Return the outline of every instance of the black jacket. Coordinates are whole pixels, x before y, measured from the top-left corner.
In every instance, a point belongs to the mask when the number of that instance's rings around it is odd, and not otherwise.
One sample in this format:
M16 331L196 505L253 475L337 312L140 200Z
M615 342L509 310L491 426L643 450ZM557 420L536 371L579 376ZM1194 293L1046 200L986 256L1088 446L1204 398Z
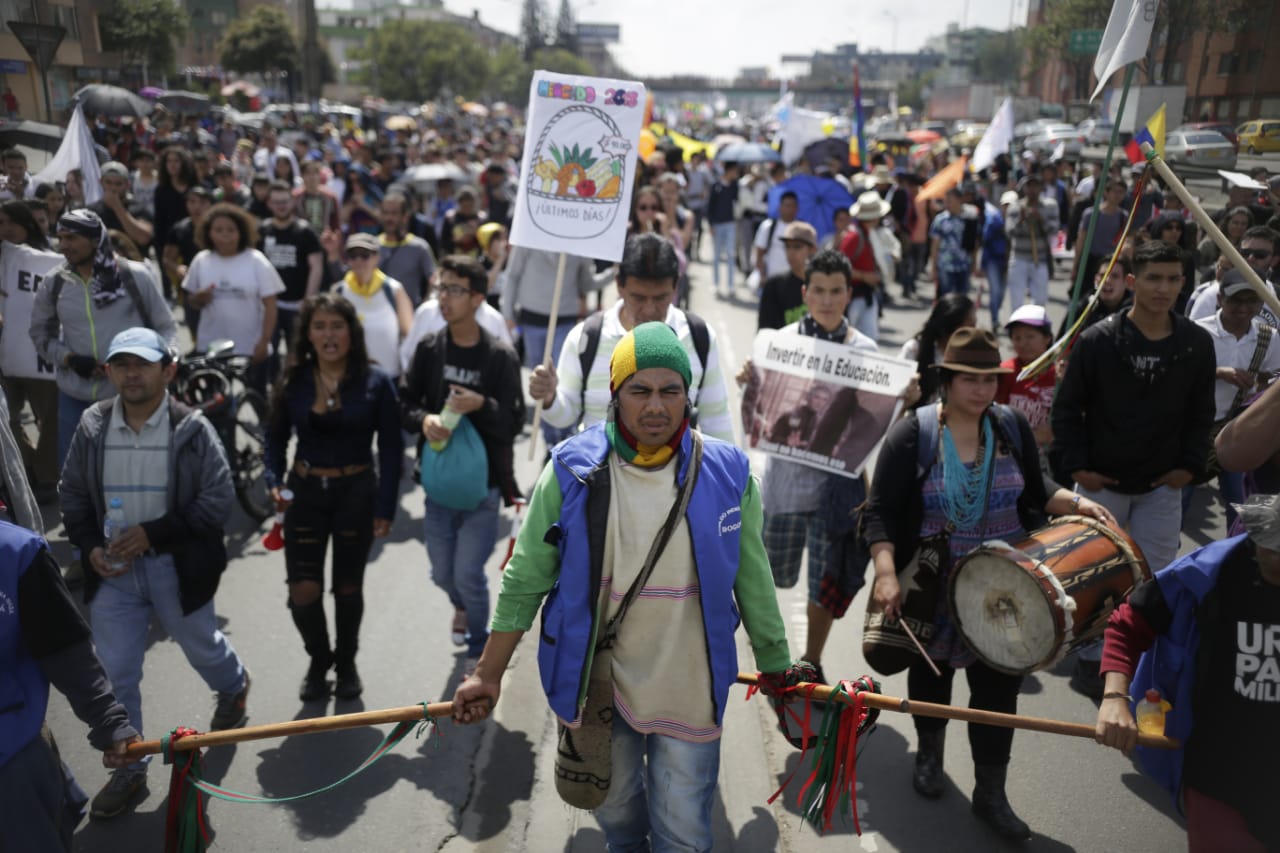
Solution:
M1055 446L1062 452L1062 471L1091 470L1120 481L1110 489L1127 495L1150 492L1154 480L1177 468L1200 474L1206 462L1214 413L1215 351L1210 333L1186 318L1173 313L1172 344L1167 364L1150 383L1134 374L1128 359L1141 333L1124 312L1111 315L1082 333L1074 346L1069 365L1055 396L1051 418Z
M520 382L520 364L513 348L480 328L481 338L478 347L483 348L481 376L485 401L481 408L467 415L470 421L480 435L485 447L489 466L489 486L498 486L508 506L520 493L514 477L513 442L524 427L525 404ZM425 337L418 345L408 372L403 376L400 398L401 421L404 428L417 437L419 455L425 439L421 428L425 415L438 413L443 409L449 390L443 374L446 361L449 334L446 328Z

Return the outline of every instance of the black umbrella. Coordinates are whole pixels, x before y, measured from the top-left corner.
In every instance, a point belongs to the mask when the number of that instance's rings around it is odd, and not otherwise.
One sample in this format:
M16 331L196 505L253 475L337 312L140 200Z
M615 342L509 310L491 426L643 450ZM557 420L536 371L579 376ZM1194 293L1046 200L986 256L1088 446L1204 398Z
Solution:
M180 113L204 113L208 111L210 104L210 97L200 93L185 91L165 91L158 97L158 103L171 112Z
M847 165L849 158L850 140L846 137L827 137L810 144L803 150L803 156L812 168L825 165L826 161L833 157L840 161L841 165Z
M145 117L153 111L153 105L143 98L123 88L105 84L89 84L75 93L73 103L82 107L86 115L95 114L117 117Z

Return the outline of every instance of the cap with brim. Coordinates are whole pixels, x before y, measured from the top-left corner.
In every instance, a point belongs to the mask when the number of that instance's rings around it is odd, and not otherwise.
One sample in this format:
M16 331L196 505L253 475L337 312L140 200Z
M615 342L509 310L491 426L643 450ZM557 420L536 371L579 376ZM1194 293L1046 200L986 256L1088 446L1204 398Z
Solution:
M375 254L379 253L379 245L377 240L374 236L364 233L357 233L348 237L345 248L348 253L354 250L365 250Z
M1219 283L1219 289L1223 299L1228 299L1240 293L1247 292L1254 293L1254 289L1241 272L1237 270L1230 270L1224 274Z
M1005 374L1013 372L1012 368L1001 367L1000 347L995 337L989 330L972 327L964 327L955 331L949 339L942 361L934 366L953 371L976 374Z
M1038 174L1027 174L1018 181L1017 187L1018 191L1022 191L1026 189L1027 186L1034 183L1038 186L1043 187L1043 181Z
M126 178L130 177L129 169L126 165L118 161L109 161L99 166L100 175L104 177L109 176L113 176Z
M133 355L151 363L159 362L171 354L167 343L155 330L143 327L132 327L117 334L112 340L108 349L106 361L110 361L117 356L125 354Z
M1001 205L1017 203L1019 196L1016 190L1007 190L1001 195L999 200Z
M1011 329L1014 325L1019 324L1030 326L1047 330L1051 328L1051 322L1046 310L1043 306L1032 304L1027 304L1021 306L1013 312L1005 325L1005 329Z
M811 246L817 246L817 237L816 230L809 223L798 221L793 221L786 226L782 236L783 241L792 241L801 242Z
M887 216L890 212L890 205L874 190L867 190L858 197L857 201L850 209L850 214L856 219L867 221L877 221Z

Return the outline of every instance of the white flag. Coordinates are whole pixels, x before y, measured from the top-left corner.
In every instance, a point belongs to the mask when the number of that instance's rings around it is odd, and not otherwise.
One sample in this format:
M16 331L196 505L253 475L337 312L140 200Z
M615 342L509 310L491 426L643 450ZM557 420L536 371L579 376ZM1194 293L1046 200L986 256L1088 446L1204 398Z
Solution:
M77 105L69 122L62 141L55 155L41 172L32 177L36 185L66 181L67 172L78 168L83 176L83 187L86 204L93 204L101 199L100 171L92 136L81 107Z
M1015 125L1012 98L1006 98L996 112L990 124L974 150L971 162L971 167L975 174L992 165L999 154L1008 152L1013 139Z
M1160 0L1115 0L1106 28L1103 34L1093 68L1098 82L1090 100L1095 100L1114 72L1144 56L1150 41L1158 7Z

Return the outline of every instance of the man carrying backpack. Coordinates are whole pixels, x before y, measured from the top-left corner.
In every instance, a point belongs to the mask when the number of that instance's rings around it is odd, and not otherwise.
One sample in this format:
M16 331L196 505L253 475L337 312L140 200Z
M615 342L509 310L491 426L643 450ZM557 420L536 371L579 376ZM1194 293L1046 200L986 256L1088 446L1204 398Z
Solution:
M89 210L71 210L60 218L56 227L60 249L67 261L46 278L36 293L29 332L39 356L55 366L59 393L58 422L58 464L61 469L82 412L97 400L115 396L115 390L107 380L102 365L109 342L121 331L142 325L159 333L172 348L177 344L177 326L159 286L145 265L117 257L102 219Z
M714 332L700 317L672 306L678 275L678 260L671 242L655 234L633 235L627 242L617 276L619 301L606 312L594 315L576 326L567 335L556 368L541 364L533 370L529 382L529 395L543 406L542 418L554 427L573 428L581 421L585 428L605 420L611 396L609 386L609 360L616 345L636 324L660 320L671 326L688 353L693 374L689 390L689 404L694 410L700 431L731 443L735 438L728 406L728 391L720 367Z

